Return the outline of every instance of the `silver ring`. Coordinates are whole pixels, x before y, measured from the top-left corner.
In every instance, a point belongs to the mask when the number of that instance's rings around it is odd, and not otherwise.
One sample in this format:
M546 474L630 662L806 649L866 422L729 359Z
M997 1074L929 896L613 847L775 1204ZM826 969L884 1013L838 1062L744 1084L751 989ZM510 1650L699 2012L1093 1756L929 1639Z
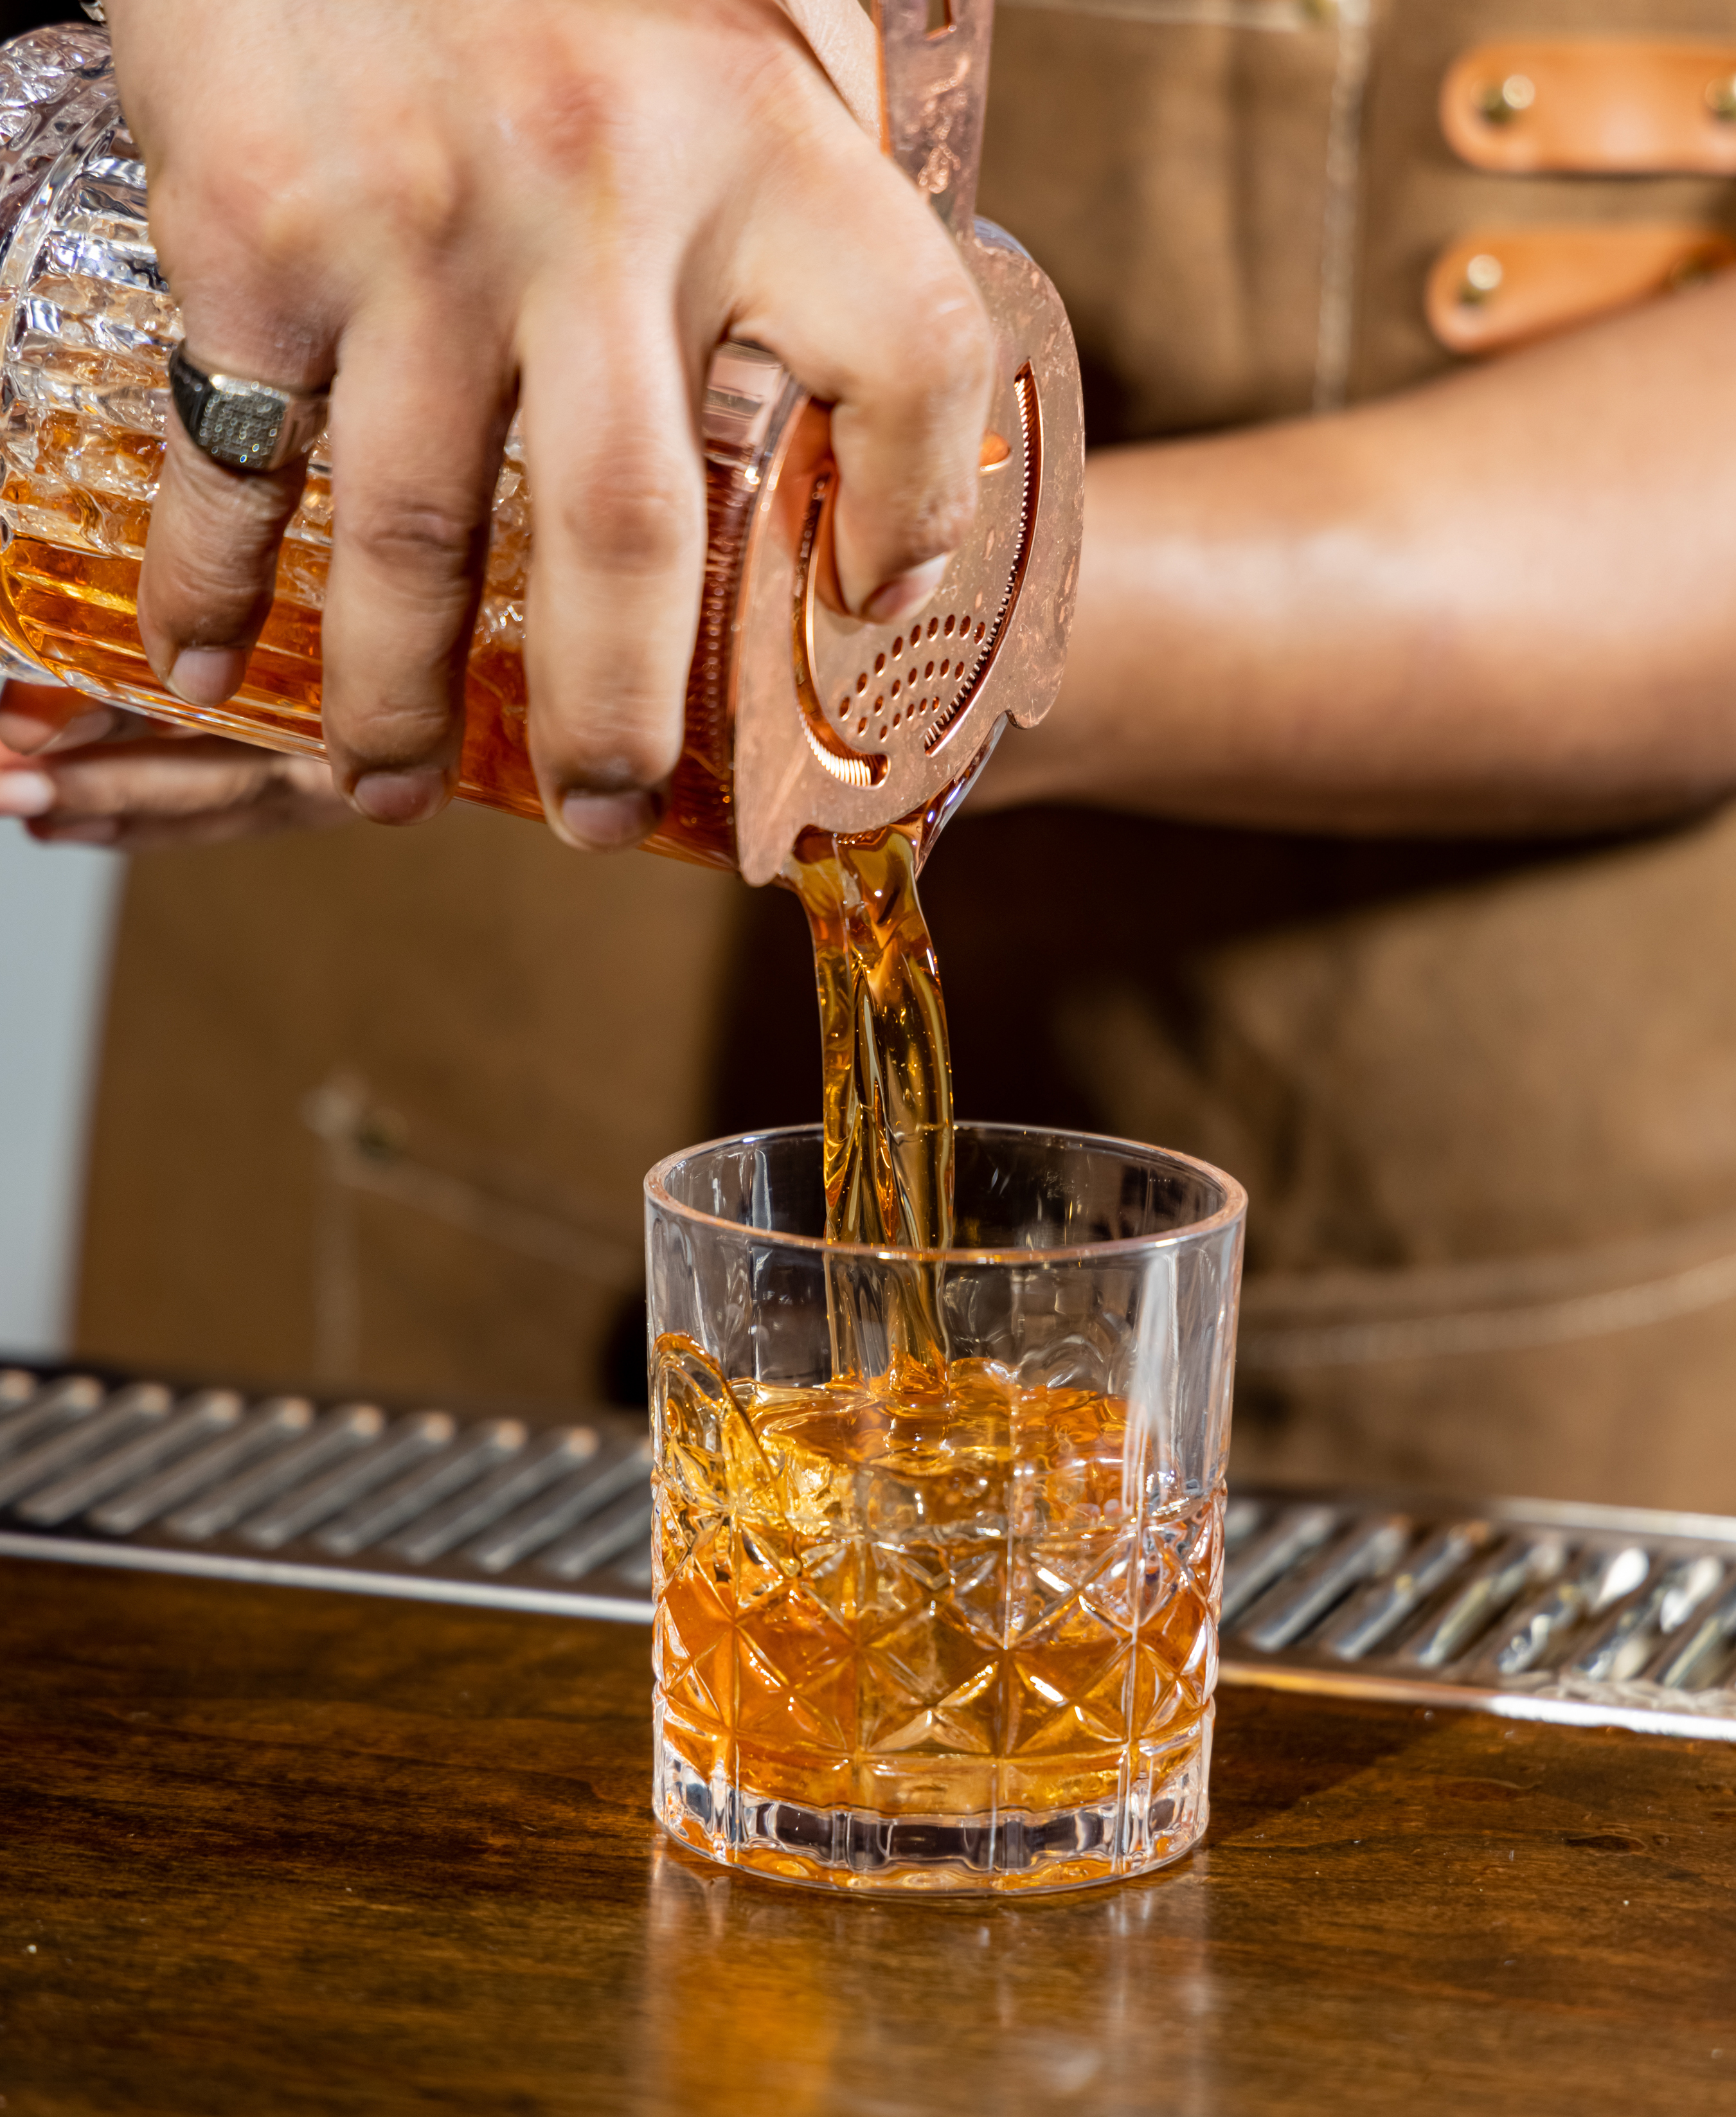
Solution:
M201 370L178 344L169 357L169 374L172 397L184 428L196 445L216 462L243 473L272 471L312 448L326 423L329 399L326 391L289 391L252 380Z

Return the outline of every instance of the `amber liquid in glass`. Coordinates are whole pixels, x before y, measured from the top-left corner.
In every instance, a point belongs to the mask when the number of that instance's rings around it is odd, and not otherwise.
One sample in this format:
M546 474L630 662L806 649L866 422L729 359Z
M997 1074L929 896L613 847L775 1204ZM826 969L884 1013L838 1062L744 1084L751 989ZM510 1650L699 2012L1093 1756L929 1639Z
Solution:
M805 1391L729 1387L695 1348L667 1339L659 1348L662 1450L656 1646L661 1739L699 1780L811 1814L1029 1820L1150 1804L1132 1773L1165 1782L1199 1748L1216 1661L1211 1599L1221 1569L1221 1499L1215 1496L1144 1523L1124 1502L1125 1404L1084 1391L1027 1387L987 1361L953 1362L942 1391L913 1391L889 1377ZM1032 1869L1037 1887L1101 1877L1101 1856ZM817 1879L834 1862L829 1843L806 1864L785 1848L759 1863ZM709 1850L705 1832L676 1828Z

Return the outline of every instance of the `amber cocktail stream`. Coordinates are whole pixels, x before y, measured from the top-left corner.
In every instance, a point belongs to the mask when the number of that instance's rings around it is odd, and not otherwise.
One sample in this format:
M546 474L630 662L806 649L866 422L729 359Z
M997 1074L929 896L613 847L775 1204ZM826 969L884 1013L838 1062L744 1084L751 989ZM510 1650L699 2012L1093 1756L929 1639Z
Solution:
M664 1162L647 1180L657 1494L656 1807L667 1830L710 1857L798 1881L865 1891L1060 1889L1139 1872L1184 1852L1205 1827L1221 1554L1222 1499L1244 1194L1232 1179L1187 1158L1124 1143L1011 1128L958 1127L953 1248L930 1256L826 1243L818 1128L720 1142ZM938 1314L945 1340L939 1362L909 1357L900 1319Z

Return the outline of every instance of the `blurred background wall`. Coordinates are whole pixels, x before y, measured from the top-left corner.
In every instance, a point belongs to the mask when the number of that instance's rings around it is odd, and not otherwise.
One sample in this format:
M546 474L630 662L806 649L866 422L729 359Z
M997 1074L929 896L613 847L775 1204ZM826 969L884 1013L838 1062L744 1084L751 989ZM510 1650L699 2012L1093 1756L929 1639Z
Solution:
M705 1112L726 930L743 889L732 878L657 859L583 860L527 823L462 806L416 832L370 828L141 856L135 862L121 916L95 1112L76 1342L84 1354L247 1380L296 1379L386 1392L569 1403L609 1395L643 1401L641 1177L653 1161L698 1137Z
M85 1165L95 1066L106 999L113 917L125 868L116 856L94 849L39 847L16 825L0 821L0 1111L7 1114L0 1134L0 1349L50 1354L65 1349L72 1327L77 1283Z

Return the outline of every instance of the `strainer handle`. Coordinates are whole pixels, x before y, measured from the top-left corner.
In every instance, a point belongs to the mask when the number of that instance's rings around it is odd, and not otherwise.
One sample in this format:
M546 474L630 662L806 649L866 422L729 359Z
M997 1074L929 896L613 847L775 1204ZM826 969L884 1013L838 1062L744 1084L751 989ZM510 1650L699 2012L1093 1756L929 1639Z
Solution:
M983 127L995 0L874 0L880 57L883 148L926 195L955 238L967 239L972 232Z

